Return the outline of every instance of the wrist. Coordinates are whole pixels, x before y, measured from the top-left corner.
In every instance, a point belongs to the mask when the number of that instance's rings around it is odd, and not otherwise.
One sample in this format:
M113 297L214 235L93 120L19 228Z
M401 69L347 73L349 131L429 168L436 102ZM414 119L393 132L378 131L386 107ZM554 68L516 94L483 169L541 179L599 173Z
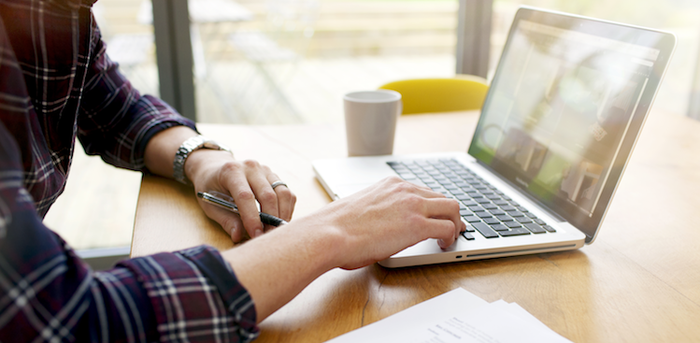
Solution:
M185 140L179 147L176 152L173 162L173 175L174 179L182 183L187 184L191 183L191 179L187 177L187 173L185 167L192 154L202 149L208 149L230 153L230 151L227 147L212 140L200 135L196 135Z
M234 159L232 154L229 151L221 150L199 149L192 152L188 157L184 165L184 176L193 184L200 178L202 174L211 171L211 172L219 170L216 165L221 165L230 160Z
M323 220L321 216L317 215L310 215L294 221L297 231L294 235L303 239L302 243L306 248L309 260L316 260L320 263L315 267L321 274L338 267L342 266L347 258L346 254L349 250L347 246L349 242L341 229L331 221Z
M342 252L336 247L343 241L336 228L324 226L325 220L312 216L298 219L288 224L222 253L223 258L230 264L240 282L253 298L259 322L288 302L315 279L326 272L338 266L337 261Z

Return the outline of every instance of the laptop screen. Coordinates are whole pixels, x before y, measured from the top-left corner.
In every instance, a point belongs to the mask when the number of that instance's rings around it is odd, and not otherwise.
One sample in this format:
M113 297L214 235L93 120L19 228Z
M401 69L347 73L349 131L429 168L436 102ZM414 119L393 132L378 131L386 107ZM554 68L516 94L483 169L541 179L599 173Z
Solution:
M482 114L469 150L470 154L583 231L590 241L599 227L655 94L675 44L675 38L670 34L585 18L573 17L521 8L517 13L489 92L482 109Z

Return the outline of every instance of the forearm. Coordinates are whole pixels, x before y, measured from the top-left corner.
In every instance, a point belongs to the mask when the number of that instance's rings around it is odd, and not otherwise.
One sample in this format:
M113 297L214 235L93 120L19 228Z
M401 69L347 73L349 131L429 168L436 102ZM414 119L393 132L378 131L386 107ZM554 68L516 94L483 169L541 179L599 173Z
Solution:
M222 253L223 258L230 263L242 285L248 290L255 303L258 323L291 300L309 284L319 276L337 266L335 252L343 250L339 247L342 237L339 230L317 218L308 217L299 219L235 248Z
M78 118L78 137L85 151L91 155L100 155L106 162L116 166L140 171L145 169L145 151L149 143L155 142L154 136L162 134L170 128L180 126L186 126L193 129L182 131L194 136L194 122L180 115L171 107L160 99L146 94L140 94L120 72L117 64L107 57L104 43L101 38L100 32L93 19L92 40L96 45L89 50L92 51L85 75L86 81L82 93ZM156 168L151 158L151 170L160 175L170 176L172 172L169 165L160 163L166 168ZM172 157L180 142L172 144L176 146L171 149ZM185 129L181 127L177 130Z

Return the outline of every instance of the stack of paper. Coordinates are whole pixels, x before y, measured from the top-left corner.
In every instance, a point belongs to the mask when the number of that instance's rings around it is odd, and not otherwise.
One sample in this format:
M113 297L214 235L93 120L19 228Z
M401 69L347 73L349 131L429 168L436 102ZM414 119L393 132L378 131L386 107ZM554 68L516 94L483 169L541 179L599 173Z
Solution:
M451 343L474 342L484 343L531 342L571 342L550 329L525 310L515 303L507 303L502 300L490 303L461 288L454 290L426 301L379 321L343 335L329 341L333 343L356 342L398 342L421 343Z

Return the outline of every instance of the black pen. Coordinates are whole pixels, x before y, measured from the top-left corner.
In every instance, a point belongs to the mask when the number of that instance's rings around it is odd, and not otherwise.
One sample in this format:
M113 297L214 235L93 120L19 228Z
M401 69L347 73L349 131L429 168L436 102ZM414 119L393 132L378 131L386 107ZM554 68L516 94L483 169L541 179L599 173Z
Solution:
M233 200L230 196L217 192L198 192L197 196L206 202L219 207L240 215L237 205L233 201ZM278 226L289 223L282 219L266 213L260 212L260 216L262 223L274 226Z

